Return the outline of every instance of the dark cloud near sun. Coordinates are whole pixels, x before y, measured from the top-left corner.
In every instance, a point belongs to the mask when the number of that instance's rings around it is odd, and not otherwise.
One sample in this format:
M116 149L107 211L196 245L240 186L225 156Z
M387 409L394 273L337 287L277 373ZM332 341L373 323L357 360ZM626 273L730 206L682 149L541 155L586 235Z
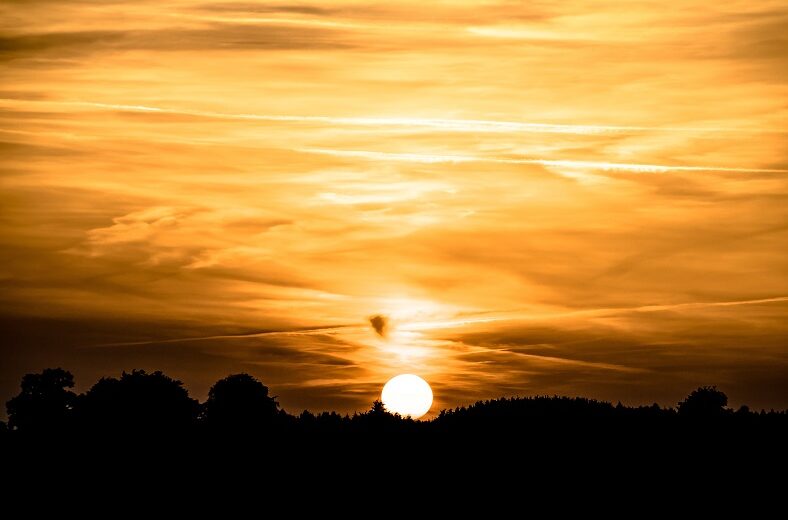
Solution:
M378 314L379 315L374 315L368 318L369 322L376 334L382 338L386 338L388 334L389 324L389 320L386 316Z

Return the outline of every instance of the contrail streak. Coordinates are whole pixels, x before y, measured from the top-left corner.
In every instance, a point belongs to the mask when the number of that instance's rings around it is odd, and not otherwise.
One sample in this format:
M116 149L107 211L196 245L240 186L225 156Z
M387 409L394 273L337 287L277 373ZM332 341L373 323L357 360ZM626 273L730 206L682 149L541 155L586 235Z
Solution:
M637 307L628 310L636 312L650 312L688 308L721 307L764 304L769 303L788 302L788 296L748 300L742 300L715 302L693 302L676 304L658 305L652 305Z
M586 361L575 359L526 353L503 349L487 348L487 352L509 355L531 359L535 361L540 361L552 364L556 364L577 366L631 373L636 373L647 372L647 369L629 367L624 365L618 364Z
M788 302L788 296L780 296L776 297L747 300L737 300L713 302L691 302L671 304L646 305L642 306L626 307L617 307L590 309L584 309L559 313L542 315L533 317L536 319L542 318L565 317L585 315L613 315L623 313L644 313L688 309L753 305Z
M341 157L361 158L371 160L423 163L431 164L438 163L464 163L481 162L505 164L531 164L549 167L571 168L610 171L627 171L641 173L698 172L768 173L788 173L788 169L741 168L714 166L679 166L629 163L618 163L599 161L497 158L468 155L395 153L359 150L341 150L314 148L302 148L295 151Z
M25 103L50 104L87 107L119 111L168 114L231 120L301 123L316 123L351 126L382 127L419 128L451 132L492 133L549 133L582 135L597 134L653 132L724 133L787 133L783 130L713 127L673 127L614 125L558 124L494 120L403 117L352 117L330 116L280 115L222 112L171 108L132 104L119 104L78 101L25 101ZM19 102L19 100L0 98L3 101Z
M186 110L134 105L110 104L86 102L66 102L70 104L115 110L150 112L211 118L277 122L308 123L318 123L353 126L421 128L457 132L505 133L516 132L542 133L585 134L635 132L660 130L652 127L595 125L578 125L534 123L466 119L415 118L397 117L350 117L326 116L275 115ZM711 129L708 131L731 131L723 129ZM682 131L697 131L692 129L686 129Z
M336 325L338 326L306 328L286 330L276 330L242 334L216 335L195 337L175 338L155 340L149 340L129 342L119 342L94 345L88 345L91 347L140 346L158 344L165 344L191 342L228 339L238 339L253 338L271 336L304 336L316 334L331 333L350 328L357 327L363 327L359 325Z
M497 316L489 316L489 313L483 313L485 317L475 318L471 317L455 320L450 320L427 322L415 322L401 327L406 330L429 330L453 328L484 323L510 321L528 321L581 316L606 316L627 313L645 313L687 309L752 305L788 302L788 295L768 298L747 300L738 300L715 302L693 302L625 307L613 307L585 309L557 312L536 313L529 309L507 311Z

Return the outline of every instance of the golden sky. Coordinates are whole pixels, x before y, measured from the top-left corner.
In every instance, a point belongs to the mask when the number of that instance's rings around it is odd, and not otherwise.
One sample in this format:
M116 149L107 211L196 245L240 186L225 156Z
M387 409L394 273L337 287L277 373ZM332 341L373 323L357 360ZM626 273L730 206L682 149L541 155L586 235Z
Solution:
M737 404L786 408L788 401L788 11L784 1L725 1L343 2L79 1L13 0L0 3L0 320L3 335L0 392L10 398L23 373L59 365L74 371L82 389L99 377L134 368L163 369L202 399L211 383L230 372L247 371L267 383L288 411L365 409L389 377L407 371L430 381L439 408L502 395L571 394L624 402L673 404L699 384L717 384ZM388 333L380 337L367 320L377 314L388 318Z

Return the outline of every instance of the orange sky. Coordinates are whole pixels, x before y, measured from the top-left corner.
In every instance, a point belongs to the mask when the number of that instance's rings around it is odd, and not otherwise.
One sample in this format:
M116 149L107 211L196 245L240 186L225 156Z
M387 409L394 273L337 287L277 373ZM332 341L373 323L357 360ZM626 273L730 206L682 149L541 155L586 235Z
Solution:
M788 408L788 87L788 12L783 1L616 2L612 1L317 3L31 0L0 3L0 321L3 331L0 398L12 396L23 373L57 365L73 370L83 389L97 378L133 368L161 369L182 381L201 399L212 382L230 372L249 371L269 385L288 411L365 409L389 377L404 372L418 373L433 385L436 409L500 395L575 394L622 402L672 404L700 384L720 385L734 404ZM378 337L367 320L378 313L390 319L389 335Z

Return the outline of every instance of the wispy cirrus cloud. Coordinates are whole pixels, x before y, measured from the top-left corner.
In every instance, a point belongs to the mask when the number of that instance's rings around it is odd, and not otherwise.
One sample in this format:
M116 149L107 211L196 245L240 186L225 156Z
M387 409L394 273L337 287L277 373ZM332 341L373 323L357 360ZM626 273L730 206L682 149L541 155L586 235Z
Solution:
M17 60L36 57L77 58L103 52L112 52L138 50L176 51L180 52L212 49L237 50L279 50L308 49L312 50L349 48L353 45L324 29L312 28L307 35L298 28L289 28L280 22L272 21L272 25L266 28L256 25L217 23L210 28L146 30L142 29L59 32L0 36L0 60Z
M529 164L550 167L562 167L588 169L607 171L625 171L639 173L697 172L764 173L774 173L779 174L788 173L788 169L750 168L735 168L720 166L681 166L663 165L602 162L594 161L531 159L484 157L465 155L442 155L382 152L362 150L308 149L301 149L305 152L329 155L340 157L359 158L372 160L409 162L433 164L438 163L461 163L484 162L511 164Z

